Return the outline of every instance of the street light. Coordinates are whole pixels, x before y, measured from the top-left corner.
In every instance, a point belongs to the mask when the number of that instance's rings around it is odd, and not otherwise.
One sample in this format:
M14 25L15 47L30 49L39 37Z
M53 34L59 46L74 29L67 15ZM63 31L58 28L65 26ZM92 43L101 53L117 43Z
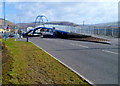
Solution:
M4 15L4 30L6 27L6 13L5 9L6 11L5 6L5 0L4 0L3 5L3 9L4 13L3 11Z
M6 19L4 18L6 18L5 14L6 16L5 9L5 0L3 2L3 7L4 19L4 29L6 29ZM5 41L6 39L7 41L7 35L6 30L3 35Z

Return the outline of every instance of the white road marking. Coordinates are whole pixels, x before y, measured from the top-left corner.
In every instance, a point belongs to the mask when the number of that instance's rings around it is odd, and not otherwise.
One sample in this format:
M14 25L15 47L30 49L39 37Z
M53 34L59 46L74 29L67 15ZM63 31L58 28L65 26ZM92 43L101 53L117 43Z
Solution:
M60 43L64 43L64 41L58 40L53 40L56 42Z
M41 40L52 40L54 39L50 39L46 38L44 39L44 38Z
M64 41L54 39L50 39L44 38L46 39L42 39L45 40L52 41L62 43L64 43Z
M106 50L102 50L102 51L110 53L115 54L117 55L118 53Z
M81 77L86 81L93 86L97 86L95 84L82 75L67 65L60 60L58 59L54 56L42 48L37 45L31 41L28 41L34 44L36 46L41 49L45 52L52 57L65 66L70 69L75 73Z
M56 42L62 43L64 41L57 40L53 40Z
M81 46L79 47L90 48L88 47L83 45L72 43L70 43L70 45Z

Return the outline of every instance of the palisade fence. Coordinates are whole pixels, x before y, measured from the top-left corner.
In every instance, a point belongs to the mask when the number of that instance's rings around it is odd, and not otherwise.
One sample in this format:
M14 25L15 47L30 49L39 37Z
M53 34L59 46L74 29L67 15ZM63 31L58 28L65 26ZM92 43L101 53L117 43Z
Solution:
M70 32L75 33L87 35L96 35L105 36L116 37L120 37L120 29L119 31L120 28L111 26L95 26L89 25L91 26L87 25L81 26L83 25L74 27L72 26L58 25L45 25L48 27L55 27L56 29Z

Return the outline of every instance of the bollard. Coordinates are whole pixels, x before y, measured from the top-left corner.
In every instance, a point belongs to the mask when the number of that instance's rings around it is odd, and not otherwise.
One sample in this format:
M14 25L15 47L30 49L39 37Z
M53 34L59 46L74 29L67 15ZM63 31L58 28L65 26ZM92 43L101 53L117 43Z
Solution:
M26 37L27 39L27 43L28 41L28 36Z
M5 42L7 39L7 37L5 35L4 38Z
M3 35L5 42L7 39L7 35L6 30Z

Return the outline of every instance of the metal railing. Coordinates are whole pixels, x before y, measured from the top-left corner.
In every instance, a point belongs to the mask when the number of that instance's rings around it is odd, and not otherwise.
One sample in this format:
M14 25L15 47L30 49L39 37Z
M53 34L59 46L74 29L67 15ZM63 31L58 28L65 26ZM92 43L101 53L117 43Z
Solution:
M119 27L105 26L91 26L93 25L87 26L76 26L76 27L61 25L45 25L48 27L56 27L56 29L63 30L64 31L76 33L80 34L89 35L96 35L105 36L116 37L120 37L120 32Z

